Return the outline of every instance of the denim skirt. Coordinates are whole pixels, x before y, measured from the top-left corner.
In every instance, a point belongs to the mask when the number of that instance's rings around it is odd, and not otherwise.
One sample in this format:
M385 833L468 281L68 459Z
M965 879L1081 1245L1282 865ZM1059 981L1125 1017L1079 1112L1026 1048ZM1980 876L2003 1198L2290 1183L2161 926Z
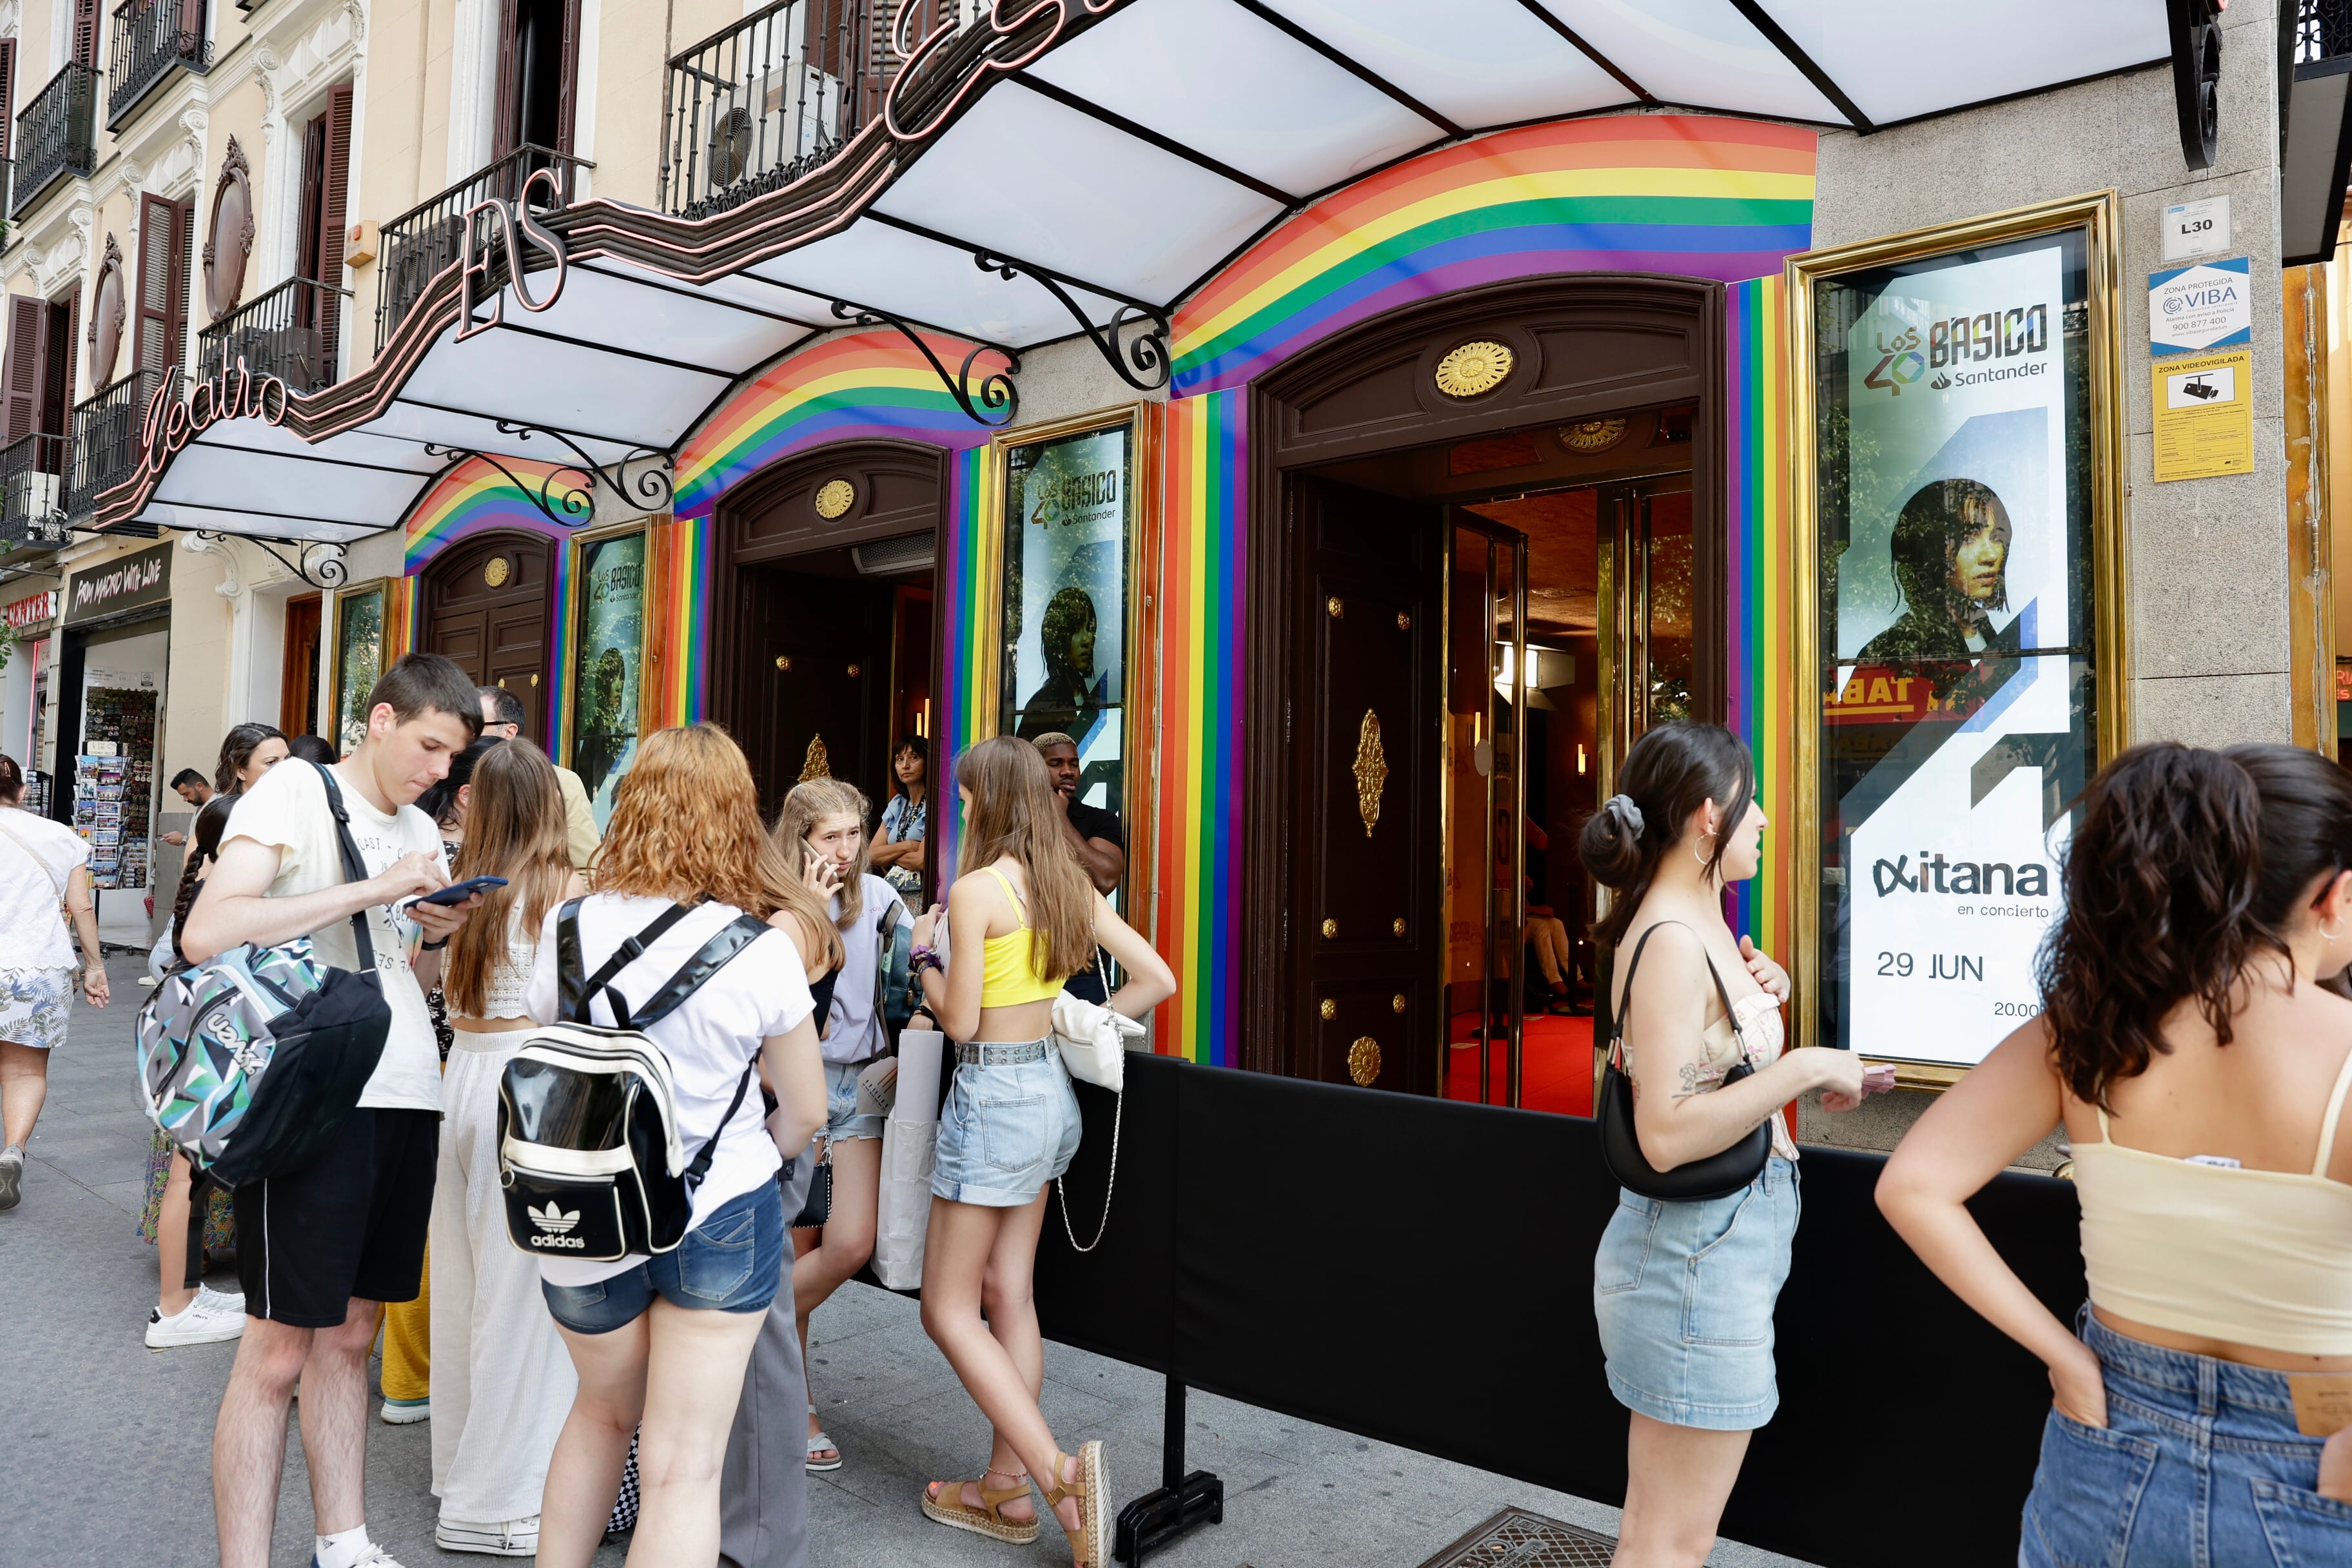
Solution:
M1027 1204L1067 1170L1080 1142L1080 1112L1066 1068L1049 1037L1040 1060L1012 1065L957 1065L950 1094L940 1121L932 1181L933 1194L952 1201L988 1206L1017 1207Z
M2045 1421L2039 1465L2022 1516L2020 1568L2301 1568L2352 1563L2352 1504L2321 1497L2314 1489L2323 1440L2298 1433L2287 1374L2154 1346L2104 1327L2084 1308L2077 1331L2103 1363L2108 1426L2092 1429L2053 1409Z
M1775 1155L1749 1185L1721 1198L1695 1202L1651 1200L1623 1189L1594 1261L1594 1305L1611 1390L1626 1407L1664 1424L1711 1430L1750 1430L1767 1424L1778 1406L1773 1318L1778 1295L1786 1280L1801 1205L1795 1163Z

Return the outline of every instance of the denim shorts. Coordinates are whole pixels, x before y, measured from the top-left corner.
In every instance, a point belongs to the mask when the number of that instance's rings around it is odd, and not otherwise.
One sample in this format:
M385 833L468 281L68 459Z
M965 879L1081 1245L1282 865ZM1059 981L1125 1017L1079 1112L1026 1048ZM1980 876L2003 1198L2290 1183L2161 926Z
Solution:
M1081 1141L1080 1113L1068 1073L1050 1038L1042 1060L1009 1066L958 1065L939 1127L931 1189L937 1197L972 1205L1013 1207L1027 1204L1066 1171Z
M1797 1167L1775 1155L1754 1182L1726 1197L1695 1202L1656 1201L1622 1190L1594 1260L1594 1305L1611 1391L1628 1408L1665 1424L1710 1430L1751 1430L1768 1423L1778 1406L1773 1318L1778 1296L1787 1279L1801 1206Z
M2067 1568L2081 1563L2106 1568L2301 1568L2352 1562L2352 1505L2315 1492L2322 1439L2298 1433L2287 1374L2149 1345L2100 1325L2085 1307L2077 1331L2103 1363L2108 1426L2095 1430L2053 1410L2045 1421L2040 1460L2022 1518L2020 1568Z
M563 1326L581 1334L603 1334L628 1325L649 1310L656 1294L677 1307L744 1313L765 1311L778 1292L790 1254L785 1244L785 1219L779 1185L765 1180L758 1188L726 1202L702 1220L673 1251L652 1257L618 1274L587 1286L561 1287L542 1282L541 1290L552 1315Z
M883 1115L872 1112L859 1113L856 1109L858 1079L871 1062L843 1064L824 1063L828 1097L828 1114L825 1137L833 1142L854 1139L880 1139L883 1134Z

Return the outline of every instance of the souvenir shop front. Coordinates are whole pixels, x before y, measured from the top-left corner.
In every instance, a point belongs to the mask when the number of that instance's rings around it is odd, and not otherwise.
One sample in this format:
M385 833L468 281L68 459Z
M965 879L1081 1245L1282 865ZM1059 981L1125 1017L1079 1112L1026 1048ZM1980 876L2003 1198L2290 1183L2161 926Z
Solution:
M52 769L48 815L73 826L90 846L89 868L102 941L142 947L152 940L152 905L163 868L158 863L157 821L164 785L158 773L171 644L172 544L164 542L76 570L66 579L53 685L57 746Z
M1749 740L1772 832L1766 873L1732 895L1738 924L1798 973L1797 1032L1900 1058L1920 1085L1965 1068L2025 1003L2063 797L2129 732L2120 532L2125 378L2124 218L2108 142L2080 130L2082 100L2147 123L2137 205L2189 184L2197 93L2178 99L2165 8L2116 2L2069 10L2050 45L2020 55L1958 20L1907 23L1911 46L1955 68L1885 79L1863 13L1799 28L1770 5L1696 5L1683 22L1496 1L1433 37L1408 7L1313 24L1244 5L1050 5L922 47L841 154L780 184L718 193L689 220L602 203L486 202L467 221L471 247L425 291L371 369L314 396L211 382L157 421L141 477L101 499L101 520L252 531L257 510L302 559L396 530L398 570L338 589L328 640L332 710L349 726L373 670L408 647L450 650L524 697L532 729L608 802L649 728L710 718L743 739L771 807L795 779L830 773L886 801L901 738L922 740L935 782L982 736L1068 734L1078 747L1082 800L1123 819L1126 908L1177 968L1181 992L1154 1022L1161 1053L1339 1083L1577 1112L1590 1107L1594 902L1572 843L1633 738L1663 719L1719 718ZM1950 139L1999 126L2049 151L2036 171L1954 170ZM2235 185L2240 235L2261 234L2269 200ZM936 813L931 867L952 867L954 822ZM2201 500L2251 499L2225 465Z

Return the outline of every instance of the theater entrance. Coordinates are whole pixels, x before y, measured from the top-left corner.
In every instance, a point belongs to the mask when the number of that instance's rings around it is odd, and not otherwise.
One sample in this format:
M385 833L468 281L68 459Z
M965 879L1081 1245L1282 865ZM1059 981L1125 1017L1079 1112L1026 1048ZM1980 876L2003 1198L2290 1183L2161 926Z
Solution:
M719 511L721 579L712 593L713 642L709 713L739 740L751 761L765 820L772 820L793 784L828 775L854 784L868 796L875 827L896 786L892 755L898 738L930 734L936 664L935 552L943 489L940 456L931 448L877 442L831 447L780 464L735 490Z
M549 689L544 684L552 602L553 545L545 537L518 531L488 533L443 552L425 572L422 649L453 658L477 686L503 686L523 700L523 736L543 748L548 740Z
M1575 845L1630 742L1656 721L1721 715L1721 494L1708 477L1720 447L1706 393L1707 296L1649 315L1642 334L1570 314L1465 324L1460 306L1399 345L1364 344L1274 384L1258 407L1275 448L1259 492L1286 523L1252 559L1254 638L1249 892L1244 950L1286 957L1244 977L1244 1065L1318 1079L1574 1114L1591 1114L1595 992L1602 964L1591 939L1597 899ZM1522 395L1487 403L1476 421L1451 411L1438 367L1467 338ZM1557 384L1574 374L1608 390L1565 396Z

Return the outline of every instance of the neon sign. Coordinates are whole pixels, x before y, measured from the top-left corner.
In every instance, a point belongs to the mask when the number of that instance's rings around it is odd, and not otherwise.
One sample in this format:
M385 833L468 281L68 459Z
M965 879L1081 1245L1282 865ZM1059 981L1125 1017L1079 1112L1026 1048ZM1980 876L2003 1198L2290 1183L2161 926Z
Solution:
M281 424L287 413L289 390L283 379L273 374L254 375L240 354L235 365L193 385L184 399L172 399L176 375L165 376L150 401L142 429L142 456L139 478L158 479L173 456L215 422L244 417L260 417L272 426Z
M509 282L520 306L534 314L551 309L560 297L568 273L568 258L561 239L541 223L529 204L532 187L542 179L556 207L562 205L554 169L540 168L525 178L516 201L490 197L467 208L463 219L460 277L461 323L453 341L460 342L503 323L504 291L494 288L489 294L490 312L485 319L475 320L478 278L487 282L492 257L477 243L480 226L476 220L487 215L497 222L507 259ZM535 300L526 287L521 237L525 237L553 258L555 276L544 299Z

